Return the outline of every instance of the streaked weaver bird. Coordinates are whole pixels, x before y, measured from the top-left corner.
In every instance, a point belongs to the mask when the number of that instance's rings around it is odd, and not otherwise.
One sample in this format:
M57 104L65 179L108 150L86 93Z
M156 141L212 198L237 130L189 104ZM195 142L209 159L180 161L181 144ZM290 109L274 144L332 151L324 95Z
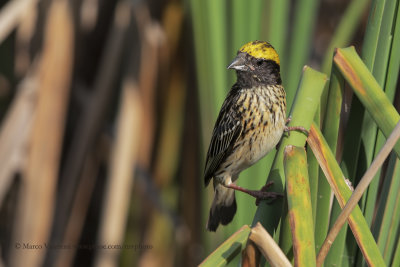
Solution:
M204 177L206 187L212 178L214 187L214 199L212 203L206 228L210 231L215 231L220 223L225 225L231 222L236 212L237 207L235 197L235 189L244 192L256 198L257 202L264 199L273 199L282 195L274 192L268 192L264 190L271 184L267 184L261 191L245 189L235 184L241 172L257 162L276 146L285 130L304 130L302 127L286 127L286 94L281 82L279 56L275 50L268 42L258 41L253 41L242 46L238 51L237 55L228 68L236 70L237 80L232 87L224 101L215 124L207 154Z

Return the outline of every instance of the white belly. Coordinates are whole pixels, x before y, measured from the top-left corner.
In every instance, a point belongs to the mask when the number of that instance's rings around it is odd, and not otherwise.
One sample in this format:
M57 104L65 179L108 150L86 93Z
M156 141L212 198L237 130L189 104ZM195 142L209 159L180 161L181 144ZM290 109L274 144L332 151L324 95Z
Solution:
M252 145L251 150L250 149L250 144L248 147L248 152L247 163L249 166L254 164L262 158L268 153L272 150L275 149L276 146L279 142L283 133L284 125L281 127L279 127L279 129L275 131L269 133L262 137L257 139Z

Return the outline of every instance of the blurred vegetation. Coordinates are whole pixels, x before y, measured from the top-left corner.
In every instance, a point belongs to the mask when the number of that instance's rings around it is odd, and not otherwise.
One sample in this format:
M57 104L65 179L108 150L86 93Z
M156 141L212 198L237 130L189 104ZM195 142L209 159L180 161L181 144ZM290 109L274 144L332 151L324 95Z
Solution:
M253 198L237 192L238 211L232 223L214 233L206 232L205 225L213 194L211 186L205 189L202 176L205 154L217 114L225 96L235 79L234 72L225 68L240 46L251 40L268 40L280 54L282 77L293 119L290 125L319 126L334 165L355 187L380 151L398 118L400 103L399 75L400 55L400 9L398 0L371 0L335 1L325 0L281 1L147 0L120 1L98 0L1 0L0 7L0 266L194 266L205 260L204 264L239 264L241 250L250 253L247 237L252 230L244 225L255 225L259 220L291 261L297 257L292 248L305 239L295 239L303 232L297 227L293 245L288 209L295 207L299 198L307 198L313 209L295 216L314 223L315 251L306 250L305 255L316 255L351 192L344 186L338 194L338 202L310 147L301 153L301 160L307 159L308 167L300 170L309 180L310 196L305 189L271 205L261 203L258 209ZM391 153L360 201L355 225L363 224L363 234L375 239L377 247L371 250L381 256L386 265L397 266L400 261L399 154ZM296 180L285 181L283 160L285 144L304 147L306 137L298 132L282 140L281 147L241 174L238 184L249 189L259 189L270 179L275 180L274 188L283 191L287 183L296 186ZM335 240L324 265L349 266L366 264L352 232L345 226ZM334 48L354 45L361 59L351 76L333 58ZM362 99L361 87L350 83L357 76L369 91L370 99ZM288 172L300 171L287 165ZM344 62L357 57L352 53Z

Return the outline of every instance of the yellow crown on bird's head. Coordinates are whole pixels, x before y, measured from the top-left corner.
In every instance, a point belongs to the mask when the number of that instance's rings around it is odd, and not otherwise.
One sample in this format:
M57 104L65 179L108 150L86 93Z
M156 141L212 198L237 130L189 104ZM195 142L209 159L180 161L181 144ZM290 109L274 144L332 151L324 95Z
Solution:
M268 60L271 60L275 62L280 66L280 62L279 57L276 51L270 43L263 41L253 41L248 43L247 43L240 48L239 50L240 52L244 52L256 58Z

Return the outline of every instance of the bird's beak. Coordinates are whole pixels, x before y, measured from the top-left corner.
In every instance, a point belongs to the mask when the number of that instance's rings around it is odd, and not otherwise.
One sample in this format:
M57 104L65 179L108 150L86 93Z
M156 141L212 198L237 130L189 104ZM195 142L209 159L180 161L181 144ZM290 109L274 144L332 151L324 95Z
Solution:
M245 57L245 53L239 53L236 57L227 68L229 69L233 69L241 71L248 71L249 69L249 67L245 64L246 62Z

